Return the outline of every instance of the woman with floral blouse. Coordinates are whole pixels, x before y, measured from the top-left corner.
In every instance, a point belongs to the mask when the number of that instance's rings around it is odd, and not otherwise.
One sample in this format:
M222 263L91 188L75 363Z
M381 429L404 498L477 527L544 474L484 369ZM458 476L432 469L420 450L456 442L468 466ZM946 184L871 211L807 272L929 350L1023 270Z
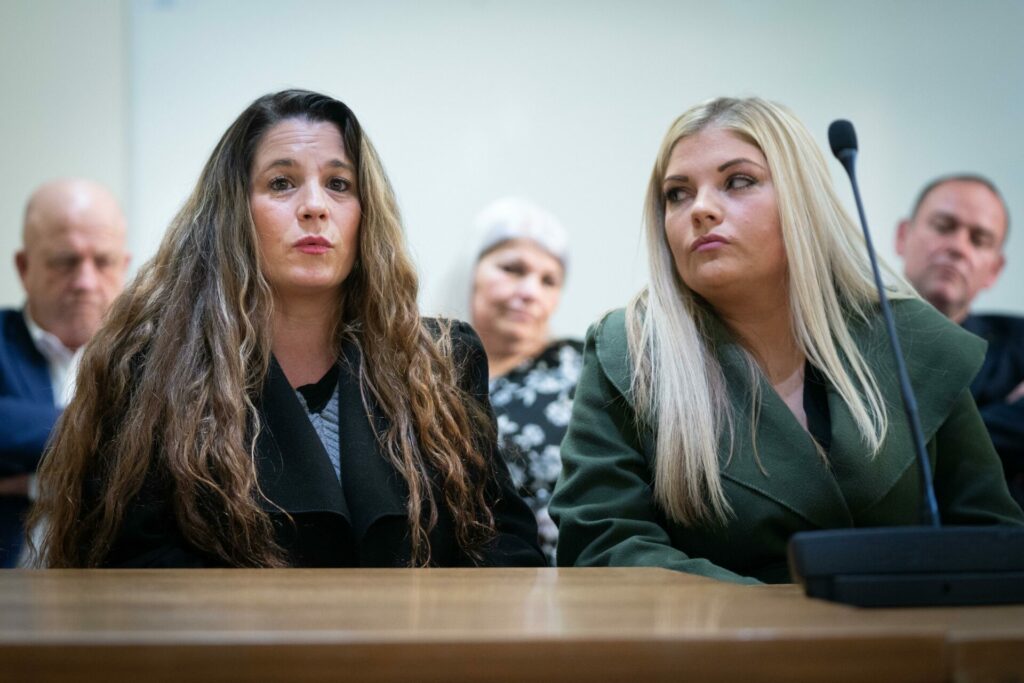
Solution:
M548 513L548 502L561 469L560 444L566 432L582 358L582 343L577 340L550 340L549 320L558 305L565 277L568 255L568 243L565 230L551 214L526 200L509 198L491 203L477 220L482 235L472 279L471 320L483 342L489 363L491 401L498 420L499 441L518 491L536 515L542 547L550 563L554 564L558 531Z

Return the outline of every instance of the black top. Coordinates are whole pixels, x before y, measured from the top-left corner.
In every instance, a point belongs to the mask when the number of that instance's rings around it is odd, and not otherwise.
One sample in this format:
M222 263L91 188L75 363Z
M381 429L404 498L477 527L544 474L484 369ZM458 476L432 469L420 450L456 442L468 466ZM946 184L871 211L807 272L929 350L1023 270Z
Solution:
M1009 403L1006 397L1024 381L1024 318L1010 315L972 315L962 323L964 328L986 340L989 344L982 367L971 385L971 391L1003 465L1011 493L1019 504L1024 508L1024 397Z
M345 475L340 483L323 446L306 413L276 361L272 362L258 402L263 427L257 441L257 468L264 508L276 523L276 538L294 567L408 567L411 556L406 504L408 494L404 480L379 449L379 439L388 421L374 403L365 409L358 380L361 357L356 344L345 344L337 382L339 394L339 429L345 436L340 445L341 468ZM198 550L182 537L169 499L167 479L153 472L127 512L120 531L106 559L105 566L136 567L176 567L223 566L223 561ZM496 538L483 550L484 566L540 566L544 561L536 541L536 525L529 510L515 492L493 442L487 448L493 472L483 484L495 518ZM488 409L486 357L477 336L467 324L457 322L452 329L454 353L463 388ZM456 543L453 521L437 488L439 520L430 534L432 566L467 566L473 564Z
M831 423L828 405L827 388L827 381L817 368L807 361L805 367L803 402L803 406L807 420L807 430L827 455L831 448Z
M310 413L320 413L326 407L337 387L340 370L340 366L336 363L329 369L321 379L316 382L297 387L296 391L301 394L306 403L306 407Z

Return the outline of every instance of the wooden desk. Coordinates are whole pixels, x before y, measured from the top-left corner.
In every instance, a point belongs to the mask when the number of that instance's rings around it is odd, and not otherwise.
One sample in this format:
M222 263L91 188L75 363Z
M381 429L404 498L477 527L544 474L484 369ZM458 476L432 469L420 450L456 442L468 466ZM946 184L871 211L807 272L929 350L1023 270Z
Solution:
M863 610L806 599L796 586L741 587L657 569L320 570L0 571L0 681L138 681L145 683L196 681L517 681L719 681L1024 681L1024 606L947 609Z

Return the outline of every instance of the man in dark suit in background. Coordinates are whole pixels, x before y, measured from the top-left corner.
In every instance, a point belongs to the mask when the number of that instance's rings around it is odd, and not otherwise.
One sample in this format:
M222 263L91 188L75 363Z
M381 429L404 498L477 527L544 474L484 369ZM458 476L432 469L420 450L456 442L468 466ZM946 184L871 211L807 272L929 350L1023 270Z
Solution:
M1009 230L1008 210L996 187L985 177L965 174L938 178L927 185L918 196L911 218L901 221L897 234L897 251L904 260L904 274L920 294L948 317L989 342L983 367L970 387L1002 462L1012 495L1024 507L1024 317L970 313L971 304L978 294L995 283L1005 263L1004 246Z
M72 396L77 365L82 348L98 329L111 302L122 291L129 258L125 244L125 218L116 200L107 189L89 180L69 179L52 181L35 190L26 207L22 248L14 258L27 297L23 310L0 309L0 567L15 566L23 541L23 518L28 509L35 469L59 413Z

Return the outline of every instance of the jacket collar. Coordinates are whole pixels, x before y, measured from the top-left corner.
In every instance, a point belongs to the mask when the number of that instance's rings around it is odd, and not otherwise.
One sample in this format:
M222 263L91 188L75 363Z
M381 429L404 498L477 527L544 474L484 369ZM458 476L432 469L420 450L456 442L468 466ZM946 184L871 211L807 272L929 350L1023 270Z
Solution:
M893 314L902 353L917 401L920 422L925 443L932 439L949 416L955 403L968 388L984 359L985 343L949 320L927 303L917 299L892 301ZM857 319L850 321L851 334L874 374L887 409L888 429L874 467L855 467L845 473L844 488L847 499L856 513L869 508L886 496L909 469L915 467L915 449L911 428L903 405L895 361L882 317L878 315L866 321ZM832 418L833 448L829 459L837 466L871 457L862 443L852 415L830 387L829 402Z
M723 436L721 452L723 477L782 505L818 527L827 528L850 526L859 513L885 496L915 462L911 433L902 405L894 363L881 316L874 316L868 321L851 320L850 333L873 373L887 406L889 429L873 467L859 467L856 461L870 458L847 406L830 386L828 394L832 439L827 463L820 457L810 437L760 372L756 375L762 403L757 424L757 457L750 436L750 374L742 349L722 323L713 321L709 334L726 379L734 420L735 447L730 458L728 436ZM897 330L916 394L925 441L933 437L980 366L985 344L919 300L909 299L893 302ZM634 409L630 385L632 366L628 352L624 311L620 309L608 315L594 337L597 357L607 377Z
M276 359L272 358L260 397L259 408L263 427L257 441L257 465L261 489L268 500L263 507L272 512L281 508L290 513L327 512L343 516L361 539L373 523L384 516L406 516L405 482L379 449L378 435L387 427L387 421L371 399L369 411L364 405L359 385L360 353L355 343L345 344L339 377L339 438L341 482L337 478L323 445Z
M351 507L353 525L360 539L377 520L386 517L407 518L407 487L404 479L391 463L380 447L380 439L390 425L371 395L364 398L359 379L362 363L359 347L353 342L347 342L343 348L343 361L339 379L339 425L341 476L346 497Z
M732 450L730 455L728 434L720 440L723 477L772 500L797 514L813 525L826 528L851 526L852 518L839 485L829 466L819 453L810 435L801 425L761 372L757 371L755 376L760 400L760 410L756 417L757 445L753 441L751 371L745 351L721 322L713 320L710 331L711 342L720 363L728 390L730 403L733 407ZM829 392L829 411L836 411L834 396ZM793 481L799 481L802 485L794 486ZM833 430L833 445L837 439Z
M317 434L276 359L272 357L262 389L259 405L261 429L257 442L257 467L260 486L265 497L264 506L271 512L280 508L289 513L328 512L350 519L349 508L340 484Z

